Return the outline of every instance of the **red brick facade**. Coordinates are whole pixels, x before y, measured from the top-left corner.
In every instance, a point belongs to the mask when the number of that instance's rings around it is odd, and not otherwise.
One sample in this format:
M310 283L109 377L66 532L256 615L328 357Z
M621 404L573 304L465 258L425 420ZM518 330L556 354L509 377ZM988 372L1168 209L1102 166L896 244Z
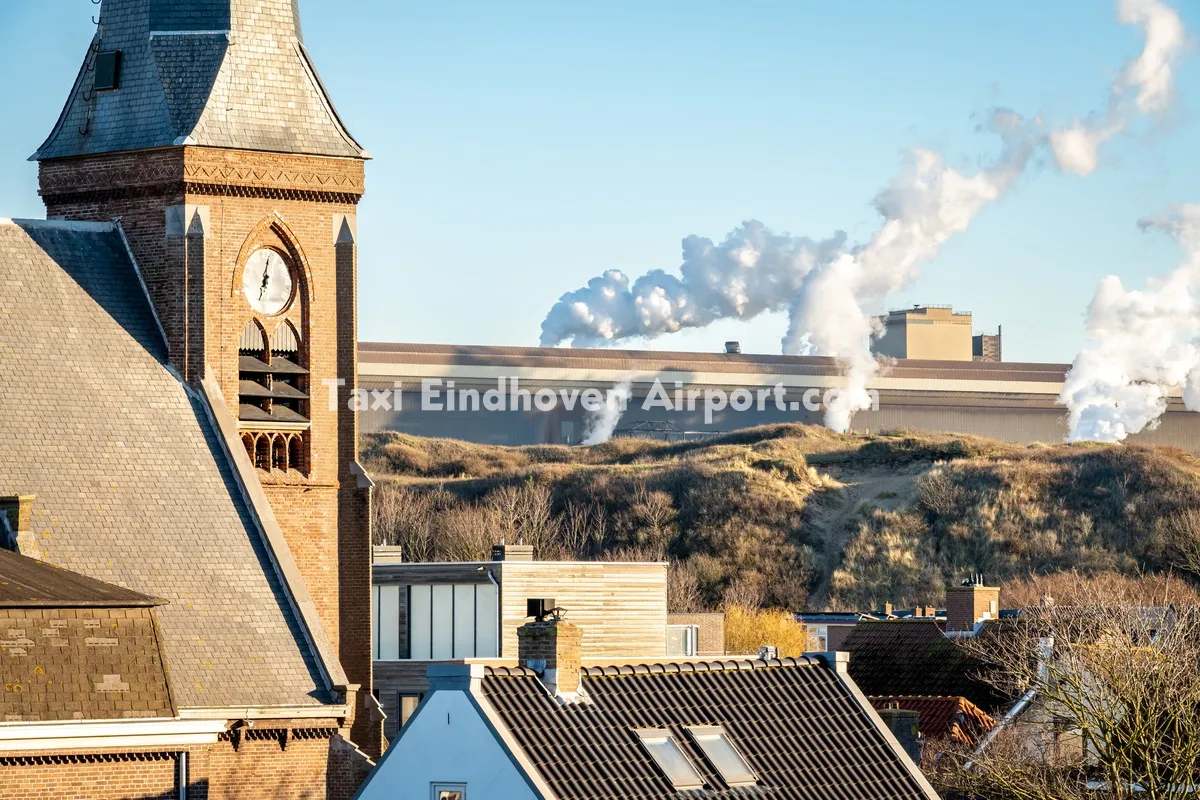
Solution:
M357 377L355 208L364 191L364 162L358 159L326 158L204 148L190 146L42 161L41 190L48 216L105 222L119 216L168 338L170 360L188 382L198 386L207 365L212 370L235 417L238 412L240 333L251 319L258 319L269 337L286 320L292 323L301 338L301 360L309 371L307 414L312 426L304 435L307 453L302 470L259 472L264 489L350 682L360 684L360 698L371 693L369 490L360 488L350 466L357 456L357 421L346 401ZM286 311L272 318L253 312L242 292L242 269L251 253L263 245L284 252L297 282L297 296ZM352 738L367 754L378 756L382 740L381 726L359 712ZM336 408L329 407L327 381L345 380ZM304 796L300 794L248 795L219 793L213 797Z
M49 798L68 800L177 800L182 751L187 753L187 800L274 800L282 798L349 800L365 776L365 761L340 739L333 727L291 729L282 727L243 729L223 735L216 744L182 749L105 751L35 752L0 756L0 800L29 800Z

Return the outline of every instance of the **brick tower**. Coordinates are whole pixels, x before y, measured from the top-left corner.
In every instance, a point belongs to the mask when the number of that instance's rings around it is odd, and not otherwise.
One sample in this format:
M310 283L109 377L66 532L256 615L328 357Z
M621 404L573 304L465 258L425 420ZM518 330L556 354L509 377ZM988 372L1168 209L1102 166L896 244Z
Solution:
M100 222L120 218L169 342L170 361L189 384L217 383L242 435L242 440L350 681L371 692L369 483L357 467L357 426L346 400L356 381L356 206L364 191L365 153L342 125L304 45L297 0L103 0L97 32L57 125L34 157L40 164L40 185L48 216ZM367 751L378 753L379 741L367 725L370 714L358 714L354 740ZM337 405L330 405L329 390L341 380Z

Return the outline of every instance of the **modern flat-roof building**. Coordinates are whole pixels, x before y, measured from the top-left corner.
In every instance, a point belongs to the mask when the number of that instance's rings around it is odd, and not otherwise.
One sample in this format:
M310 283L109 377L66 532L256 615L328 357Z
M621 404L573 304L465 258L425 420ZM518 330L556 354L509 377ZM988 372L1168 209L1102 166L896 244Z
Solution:
M606 391L628 381L631 395L615 433L678 439L780 422L822 423L824 392L844 383L838 364L830 358L737 353L696 353L626 350L455 346L389 343L360 343L359 371L362 388L393 392L387 408L371 406L359 415L363 432L390 431L508 445L581 442L593 416L571 392ZM878 407L854 415L854 430L914 429L985 436L1015 442L1061 442L1066 434L1066 408L1057 403L1069 364L972 361L970 325L966 325L962 357L954 360L899 359L868 384L879 395ZM1180 396L1172 398L1158 428L1131 437L1132 442L1173 445L1200 452L1200 415L1185 410ZM708 389L745 390L753 402L744 412L729 406L706 415L702 401L689 406L688 394ZM555 394L555 401L541 409L533 402L540 388ZM422 382L431 387L423 408ZM783 399L777 403L774 386L782 385Z
M374 673L379 699L388 717L385 728L392 737L428 690L427 669L433 663L480 658L513 658L518 650L517 631L529 618L529 601L543 602L565 610L566 618L590 631L582 652L584 659L662 658L667 655L666 563L534 561L530 545L496 545L493 562L411 563L396 560L394 549L377 547L373 571L374 593L373 611L375 652Z

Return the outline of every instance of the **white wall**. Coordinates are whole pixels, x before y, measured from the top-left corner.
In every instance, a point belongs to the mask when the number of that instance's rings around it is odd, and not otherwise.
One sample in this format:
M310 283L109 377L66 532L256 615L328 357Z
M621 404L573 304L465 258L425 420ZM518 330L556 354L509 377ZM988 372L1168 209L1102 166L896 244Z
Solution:
M494 737L465 691L439 690L428 696L424 705L387 752L356 800L430 800L432 783L467 783L465 800L537 800L537 796L530 788L499 742Z

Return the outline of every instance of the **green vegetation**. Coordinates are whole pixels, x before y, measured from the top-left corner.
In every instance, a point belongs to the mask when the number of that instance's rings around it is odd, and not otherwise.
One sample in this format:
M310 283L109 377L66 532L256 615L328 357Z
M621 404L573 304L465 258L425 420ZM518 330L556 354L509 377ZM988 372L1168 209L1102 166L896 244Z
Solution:
M1026 581L1031 576L1073 571L1116 576L1193 573L1200 562L1200 461L1183 451L1132 446L1016 445L971 437L904 432L840 435L812 426L780 424L682 444L620 439L592 448L549 446L509 448L391 434L364 436L363 461L377 482L376 541L401 545L411 560L484 558L495 540L531 543L542 558L668 559L672 562L671 605L681 611L722 605L850 608L941 603L945 582L965 573L982 572L992 581Z

